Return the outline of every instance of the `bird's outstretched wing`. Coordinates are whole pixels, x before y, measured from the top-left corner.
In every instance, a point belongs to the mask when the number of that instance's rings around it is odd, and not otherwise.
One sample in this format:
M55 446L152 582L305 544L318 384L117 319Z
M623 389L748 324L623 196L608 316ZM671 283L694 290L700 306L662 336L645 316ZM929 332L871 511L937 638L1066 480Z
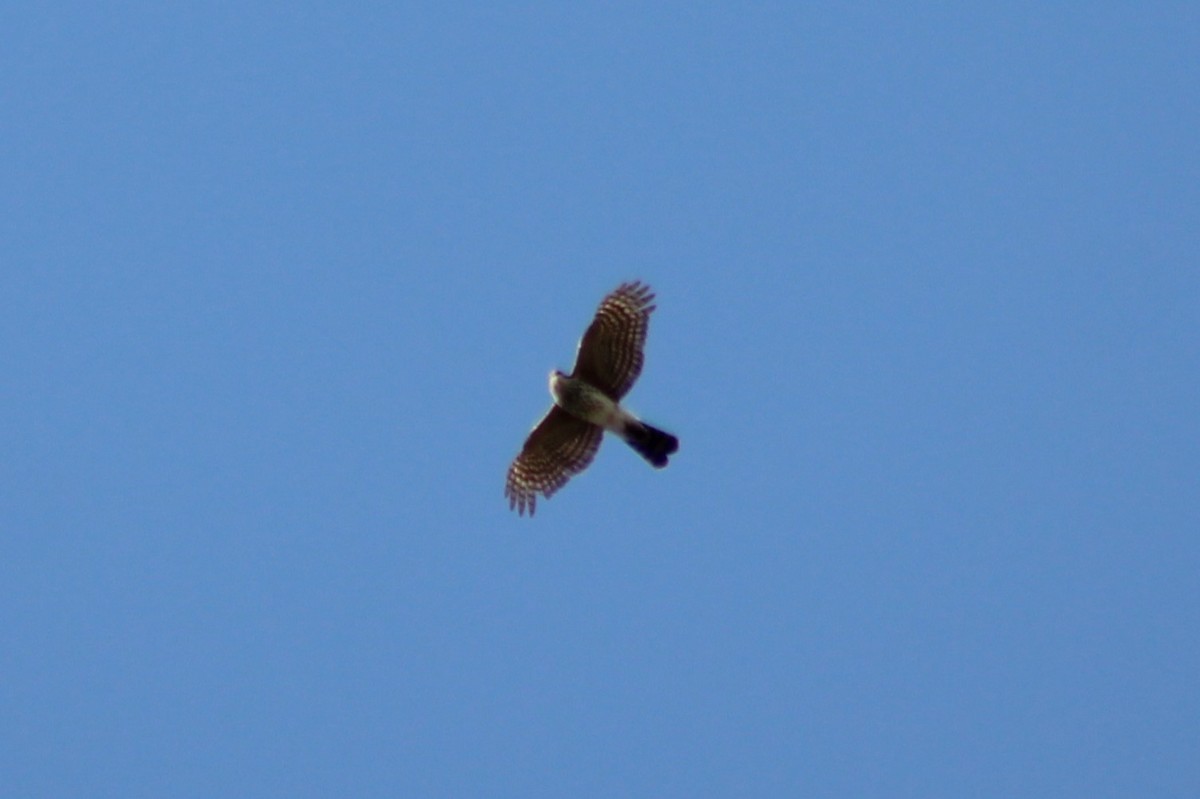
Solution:
M529 435L520 454L514 460L507 473L505 492L512 508L516 508L522 516L527 509L532 517L536 509L536 499L538 492L548 499L574 475L586 468L595 456L601 442L603 432L602 428L577 418L555 405Z
M628 392L641 372L644 359L643 352L650 314L656 307L653 302L655 296L649 287L638 281L621 285L601 302L595 317L581 339L572 376L580 378L599 389L614 400L618 400Z

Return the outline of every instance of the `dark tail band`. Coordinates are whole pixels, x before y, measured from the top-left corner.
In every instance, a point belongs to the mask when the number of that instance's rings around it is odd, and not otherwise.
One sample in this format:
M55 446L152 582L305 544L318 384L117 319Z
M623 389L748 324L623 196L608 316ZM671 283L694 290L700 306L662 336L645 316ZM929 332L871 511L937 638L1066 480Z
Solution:
M678 450L679 444L677 437L644 423L639 422L626 427L625 441L657 469L667 466L668 456Z

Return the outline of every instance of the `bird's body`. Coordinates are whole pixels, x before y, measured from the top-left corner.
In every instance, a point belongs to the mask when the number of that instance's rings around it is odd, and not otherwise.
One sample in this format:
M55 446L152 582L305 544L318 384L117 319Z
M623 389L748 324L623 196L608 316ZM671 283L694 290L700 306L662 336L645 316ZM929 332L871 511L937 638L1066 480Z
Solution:
M615 434L624 440L656 468L667 466L668 456L679 448L677 438L643 422L601 391L582 380L574 378L556 370L550 375L550 390L556 405L574 416Z
M669 455L678 450L678 438L645 423L619 405L643 367L643 348L654 296L649 287L635 282L623 284L603 300L595 318L580 341L574 371L569 375L556 370L550 374L549 387L555 404L529 435L522 450L508 470L505 493L518 513L535 512L538 492L548 498L574 475L582 471L593 460L605 429L622 438L657 469L667 465Z
M581 379L575 378L556 370L550 373L549 386L550 392L556 404L576 417L614 432L618 431L624 413L617 402Z

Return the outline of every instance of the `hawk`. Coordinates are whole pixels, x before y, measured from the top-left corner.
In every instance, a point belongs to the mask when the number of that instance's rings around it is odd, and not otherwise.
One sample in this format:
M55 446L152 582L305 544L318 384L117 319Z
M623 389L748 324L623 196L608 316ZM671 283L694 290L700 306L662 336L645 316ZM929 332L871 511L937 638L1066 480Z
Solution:
M604 430L610 431L626 442L655 468L666 467L670 455L678 450L678 438L641 421L618 403L630 389L643 368L643 348L655 296L649 286L637 281L624 283L605 298L579 343L574 368L570 376L554 369L549 375L549 387L554 403L544 418L535 426L507 473L505 492L511 508L534 515L538 492L548 498L589 465L599 448Z

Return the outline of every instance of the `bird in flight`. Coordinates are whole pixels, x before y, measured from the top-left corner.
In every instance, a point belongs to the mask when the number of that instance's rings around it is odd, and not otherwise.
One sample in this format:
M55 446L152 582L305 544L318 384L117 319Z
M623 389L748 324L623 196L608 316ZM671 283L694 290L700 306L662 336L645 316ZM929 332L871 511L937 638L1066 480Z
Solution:
M669 456L678 450L678 438L643 422L618 404L640 375L644 362L643 349L655 296L649 286L637 281L622 284L605 298L579 343L574 369L569 375L555 369L549 376L549 387L554 403L543 419L534 427L507 473L505 492L511 508L534 515L538 492L547 499L592 462L606 429L621 438L657 469L667 466Z

